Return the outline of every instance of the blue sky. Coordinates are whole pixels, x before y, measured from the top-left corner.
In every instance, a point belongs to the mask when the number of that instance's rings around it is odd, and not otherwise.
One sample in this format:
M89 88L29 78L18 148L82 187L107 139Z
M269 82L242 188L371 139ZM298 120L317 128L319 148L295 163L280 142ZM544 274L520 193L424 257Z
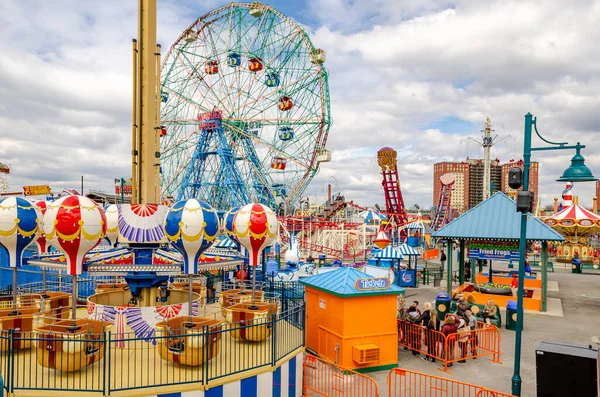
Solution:
M383 196L375 152L383 145L399 150L399 170L405 202L428 208L432 204L433 168L434 162L458 160L466 153L464 141L467 137L479 138L485 117L489 116L499 137L511 135L514 139L493 149L492 156L503 160L517 157L522 145L523 116L529 111L538 117L538 129L550 140L580 141L588 146L583 153L591 170L600 175L599 139L600 109L600 29L600 3L582 0L566 4L557 0L540 1L512 0L404 0L325 0L281 1L268 2L306 27L315 46L326 49L333 125L327 143L333 154L333 162L324 165L305 195L317 195L327 180L334 176L346 197L364 205L383 204ZM136 2L61 0L57 2L24 1L0 2L0 33L5 38L0 44L0 129L0 162L9 163L13 170L8 181L12 189L29 184L49 183L55 190L77 186L83 173L90 189L111 190L112 179L130 173L129 143L131 67L130 42L136 31ZM159 0L159 37L164 53L187 26L203 13L225 3L214 0L198 1ZM554 181L568 165L572 152L536 153L534 159L540 162L541 199L548 205L564 188ZM576 186L581 202L590 205L595 192L591 186ZM472 158L481 154L472 145L467 150Z

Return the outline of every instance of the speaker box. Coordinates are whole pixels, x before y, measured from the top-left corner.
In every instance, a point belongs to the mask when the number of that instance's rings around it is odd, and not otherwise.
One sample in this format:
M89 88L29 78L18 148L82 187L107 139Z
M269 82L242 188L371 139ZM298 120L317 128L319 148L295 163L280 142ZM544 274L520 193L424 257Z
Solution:
M598 349L591 346L586 346L552 342L541 342L536 351L537 397L568 397L572 396L583 397L598 397L599 383L598 385L599 374L598 359L599 353Z

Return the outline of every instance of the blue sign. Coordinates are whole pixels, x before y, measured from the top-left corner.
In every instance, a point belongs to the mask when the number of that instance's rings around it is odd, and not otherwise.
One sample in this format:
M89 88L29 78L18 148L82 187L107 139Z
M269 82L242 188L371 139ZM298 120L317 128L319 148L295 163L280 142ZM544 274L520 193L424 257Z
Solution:
M274 246L274 252L277 254L281 253L280 252L280 244L278 243L277 242Z
M357 290L381 290L388 289L390 285L390 280L386 277L381 277L377 278L361 278L356 280L355 286Z
M519 251L500 250L494 249L489 249L471 248L468 250L469 258L474 259L500 260L510 261L511 260L519 260Z
M416 270L414 269L408 269L406 270L401 270L401 271L397 273L397 280L398 280L397 284L401 287L416 287Z
M168 101L169 97L169 93L164 91L161 91L161 101L162 103L166 103Z

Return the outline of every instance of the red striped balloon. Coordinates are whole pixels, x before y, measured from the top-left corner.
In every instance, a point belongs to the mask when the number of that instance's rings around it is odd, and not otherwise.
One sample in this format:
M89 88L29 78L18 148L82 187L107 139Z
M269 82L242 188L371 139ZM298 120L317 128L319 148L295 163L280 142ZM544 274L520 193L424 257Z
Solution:
M61 198L49 205L43 219L43 230L47 240L60 250L65 255L67 264L67 272L71 275L80 275L83 271L83 263L85 255L102 241L106 232L106 220L104 212L94 201L86 197L73 195Z
M264 205L256 203L252 203L241 208L237 213L234 220L235 228L235 235L241 245L245 247L249 253L249 262L251 266L258 266L260 254L273 241L277 234L278 230L278 221L274 212L268 207Z

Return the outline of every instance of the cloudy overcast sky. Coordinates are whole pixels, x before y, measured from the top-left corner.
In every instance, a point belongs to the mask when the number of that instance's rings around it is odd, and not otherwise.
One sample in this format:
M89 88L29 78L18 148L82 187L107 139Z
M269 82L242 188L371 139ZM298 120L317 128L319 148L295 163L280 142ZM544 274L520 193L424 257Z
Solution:
M314 180L305 195L322 195L326 180L338 185L345 197L366 206L384 202L375 152L384 145L398 149L400 177L405 203L429 208L432 203L433 163L482 156L481 150L466 141L468 137L478 138L486 116L490 117L498 137L511 136L493 149L492 157L504 160L521 157L523 141L523 117L528 111L538 117L538 129L550 140L580 141L588 146L583 153L592 172L600 175L600 28L600 1L565 1L330 0L276 0L268 3L305 26L315 45L327 51L333 125L327 142L334 156ZM50 184L54 190L78 188L80 176L84 174L86 189L111 190L114 177L130 176L131 40L137 34L136 0L78 1L10 0L0 3L0 162L11 164L10 186L13 191L30 184ZM158 40L166 50L196 18L224 3L220 1L190 1L158 0ZM540 161L541 202L548 205L565 186L554 181L568 165L572 152L536 152L533 159ZM591 205L595 187L583 184L574 189L583 204Z

